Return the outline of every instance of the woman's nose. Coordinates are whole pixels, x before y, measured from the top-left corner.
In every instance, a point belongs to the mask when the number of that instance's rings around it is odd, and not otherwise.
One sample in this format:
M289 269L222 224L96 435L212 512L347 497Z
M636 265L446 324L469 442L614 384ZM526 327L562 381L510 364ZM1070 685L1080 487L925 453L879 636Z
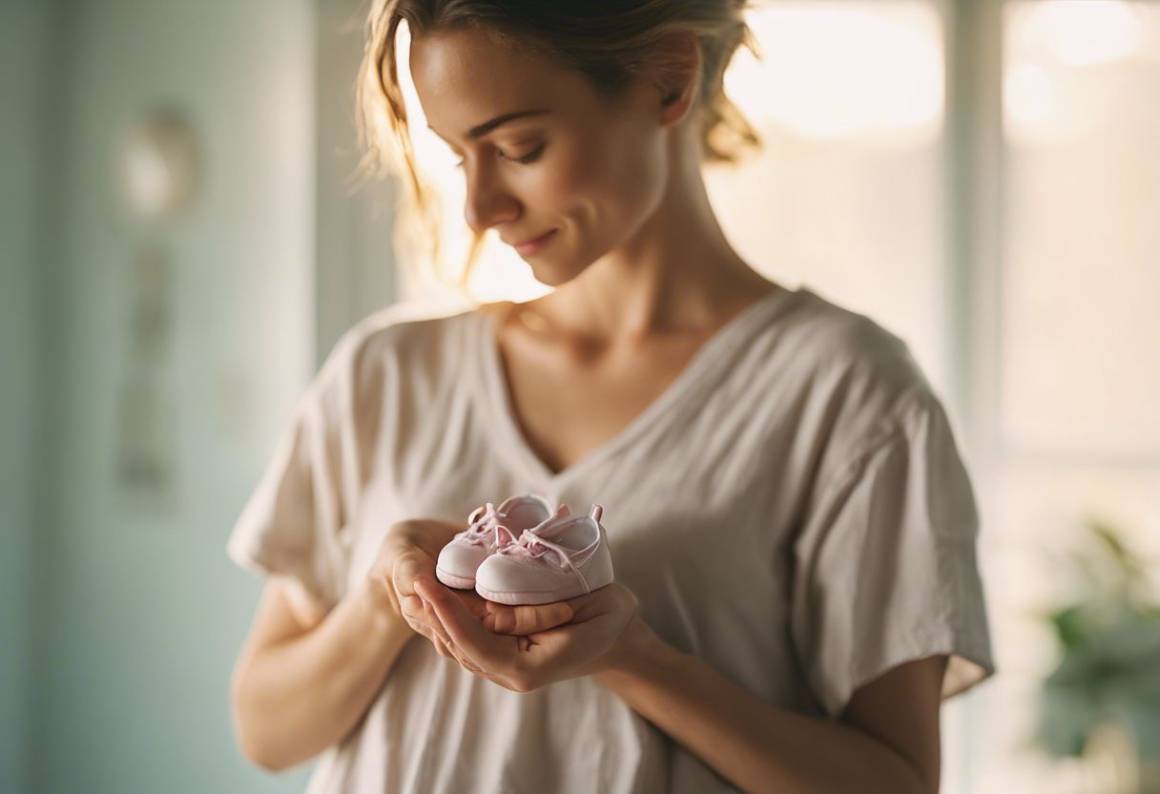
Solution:
M479 167L469 174L467 178L465 205L465 219L469 227L478 234L482 234L488 229L498 224L514 220L519 214L519 203L505 187L500 179L486 167Z

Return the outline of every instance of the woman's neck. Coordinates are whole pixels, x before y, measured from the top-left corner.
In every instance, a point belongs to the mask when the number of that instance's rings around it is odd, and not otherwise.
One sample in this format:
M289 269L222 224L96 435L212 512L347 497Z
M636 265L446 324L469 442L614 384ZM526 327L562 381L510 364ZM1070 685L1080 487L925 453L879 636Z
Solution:
M669 196L683 196L684 202L663 202L630 241L590 265L581 275L538 301L536 308L553 326L610 344L668 332L701 332L714 330L750 303L776 287L746 264L730 246L711 208L699 173L693 190L668 191Z

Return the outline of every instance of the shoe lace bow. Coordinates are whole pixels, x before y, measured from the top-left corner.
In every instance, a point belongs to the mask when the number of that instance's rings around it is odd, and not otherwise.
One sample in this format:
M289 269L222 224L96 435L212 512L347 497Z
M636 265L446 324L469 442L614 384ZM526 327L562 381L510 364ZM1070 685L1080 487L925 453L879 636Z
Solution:
M510 540L511 532L499 522L499 517L492 502L487 502L484 506L476 509L468 518L469 526L458 534L459 538L470 544L477 545L485 545L490 538L497 546L505 544L505 537Z
M579 578L587 593L591 591L586 578L580 571L576 561L579 560L581 564L594 554L598 540L583 550L576 551L555 543L530 530L524 530L517 540L498 547L497 554L522 557L529 559L537 559L544 556L547 552L552 552L559 568L572 572Z

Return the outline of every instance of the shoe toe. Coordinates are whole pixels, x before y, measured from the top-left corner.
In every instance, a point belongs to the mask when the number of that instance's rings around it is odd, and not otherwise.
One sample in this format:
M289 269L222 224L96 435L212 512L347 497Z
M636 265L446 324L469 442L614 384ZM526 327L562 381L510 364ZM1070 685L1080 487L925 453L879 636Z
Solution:
M542 565L532 564L499 554L494 554L483 561L476 572L477 587L499 593L518 593L552 591L561 585L560 575Z
M469 578L475 576L477 569L487 556L487 550L481 546L452 542L445 546L440 552L437 563L438 568L456 576Z

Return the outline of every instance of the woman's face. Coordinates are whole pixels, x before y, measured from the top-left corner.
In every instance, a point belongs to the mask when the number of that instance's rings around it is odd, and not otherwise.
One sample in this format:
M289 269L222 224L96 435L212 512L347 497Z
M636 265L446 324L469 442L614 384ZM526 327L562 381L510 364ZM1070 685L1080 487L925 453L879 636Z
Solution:
M641 80L613 104L595 92L584 76L534 55L516 52L480 30L463 30L416 37L411 46L410 66L419 99L430 126L458 155L466 182L465 220L478 233L493 227L504 242L512 246L550 235L535 249L517 249L541 282L553 286L565 283L612 250L628 245L662 198L667 168L659 92ZM505 116L528 112L532 114L496 123Z

